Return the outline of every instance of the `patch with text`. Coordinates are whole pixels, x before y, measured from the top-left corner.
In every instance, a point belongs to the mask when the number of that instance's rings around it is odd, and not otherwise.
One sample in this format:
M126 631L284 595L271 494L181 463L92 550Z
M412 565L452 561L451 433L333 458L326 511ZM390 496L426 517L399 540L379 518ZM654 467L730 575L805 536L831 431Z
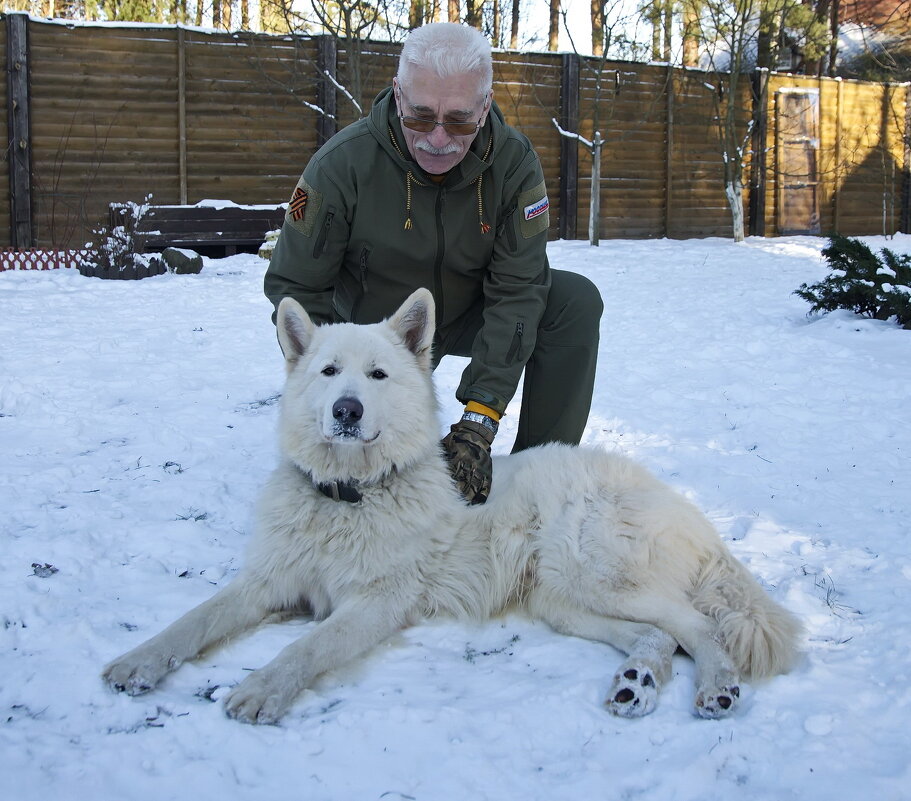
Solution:
M527 239L547 230L549 226L549 204L544 181L534 187L521 193L517 199L518 206L522 211L522 216L519 220L519 226L522 237Z

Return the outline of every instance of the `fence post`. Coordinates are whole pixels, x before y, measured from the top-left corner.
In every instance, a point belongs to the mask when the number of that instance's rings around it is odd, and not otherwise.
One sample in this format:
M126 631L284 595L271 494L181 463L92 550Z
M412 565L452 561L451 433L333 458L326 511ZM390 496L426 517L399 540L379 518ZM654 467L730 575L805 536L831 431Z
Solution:
M11 205L10 212L11 222L10 239L12 247L25 248L34 245L33 215L32 210L30 113L28 27L28 15L24 13L11 13L6 16L7 28L7 97L9 180Z
M317 37L317 66L320 74L317 85L317 104L322 111L317 117L317 147L321 147L326 142L338 131L336 86L328 76L335 80L337 72L337 50L335 37L325 34Z
M907 85L905 95L905 115L903 141L904 145L901 193L901 207L899 225L899 232L907 234L911 233L911 85Z
M560 170L559 203L560 215L558 223L558 234L561 239L575 239L576 235L578 208L578 141L568 137L560 136ZM561 110L560 125L565 131L578 132L579 118L579 86L580 56L575 53L562 54L561 85Z
M177 31L178 113L178 157L179 179L179 201L181 205L187 205L188 201L187 141L186 108L186 53L185 30L182 24L178 24Z
M749 232L751 236L766 236L766 181L768 140L768 101L769 69L761 68L752 73L751 80L753 110L752 153L748 199L749 205Z
M665 174L665 198L663 234L665 238L670 237L673 220L674 147L674 120L675 98L675 72L673 64L670 60L667 66L666 87L665 85L666 99Z

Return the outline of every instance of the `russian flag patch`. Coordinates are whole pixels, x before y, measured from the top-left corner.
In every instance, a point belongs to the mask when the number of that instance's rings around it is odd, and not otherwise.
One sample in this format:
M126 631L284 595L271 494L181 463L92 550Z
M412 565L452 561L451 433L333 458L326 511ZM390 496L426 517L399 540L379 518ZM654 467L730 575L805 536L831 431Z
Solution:
M524 208L524 217L525 221L529 221L547 212L549 208L549 201L546 195L543 199L529 205Z

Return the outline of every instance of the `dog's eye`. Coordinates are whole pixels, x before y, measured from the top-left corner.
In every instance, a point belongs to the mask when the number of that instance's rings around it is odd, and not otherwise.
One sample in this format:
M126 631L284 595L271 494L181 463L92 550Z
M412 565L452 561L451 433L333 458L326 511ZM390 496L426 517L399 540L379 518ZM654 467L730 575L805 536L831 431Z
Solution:
M329 377L336 375L338 371L334 365L328 365L321 370L322 375Z
M386 372L380 369L374 369L369 375L370 378L377 380L382 380L388 377Z

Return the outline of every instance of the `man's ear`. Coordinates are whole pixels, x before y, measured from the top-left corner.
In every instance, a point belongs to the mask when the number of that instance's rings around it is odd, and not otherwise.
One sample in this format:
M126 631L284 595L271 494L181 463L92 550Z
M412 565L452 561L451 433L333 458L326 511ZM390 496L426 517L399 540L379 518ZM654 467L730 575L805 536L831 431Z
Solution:
M435 306L432 293L425 288L420 288L410 295L402 305L387 322L409 350L415 355L422 367L429 370L431 353L435 330Z
M289 369L310 346L315 326L300 303L290 297L284 297L278 306L276 323L279 342Z

